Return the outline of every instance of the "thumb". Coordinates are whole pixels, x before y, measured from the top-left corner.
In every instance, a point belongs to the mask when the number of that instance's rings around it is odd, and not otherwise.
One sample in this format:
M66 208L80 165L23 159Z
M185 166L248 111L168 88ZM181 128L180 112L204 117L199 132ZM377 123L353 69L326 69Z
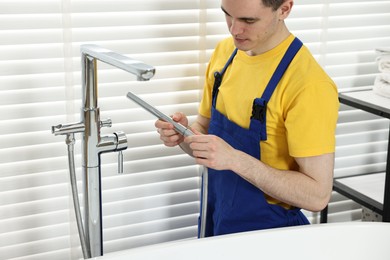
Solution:
M196 135L202 135L204 134L196 129L191 128L191 131Z
M176 112L171 116L174 121L179 122L186 126L188 123L188 121L185 114L181 112Z

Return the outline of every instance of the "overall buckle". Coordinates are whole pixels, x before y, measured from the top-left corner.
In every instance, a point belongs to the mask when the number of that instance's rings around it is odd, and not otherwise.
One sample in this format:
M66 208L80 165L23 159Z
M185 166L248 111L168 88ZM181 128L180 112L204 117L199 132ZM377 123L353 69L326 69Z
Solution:
M266 118L267 102L266 100L260 99L255 99L253 103L252 110L252 114L251 119L255 119L260 121L261 123L265 123Z

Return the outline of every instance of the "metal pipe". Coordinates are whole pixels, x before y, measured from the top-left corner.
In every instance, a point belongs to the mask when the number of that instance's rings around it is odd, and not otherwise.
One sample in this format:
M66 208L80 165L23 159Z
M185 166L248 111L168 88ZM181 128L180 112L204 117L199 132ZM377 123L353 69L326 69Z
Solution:
M200 218L200 227L199 238L205 238L206 236L206 222L207 212L208 192L208 168L206 167L202 167L202 187L201 200L201 204L200 213L201 211Z
M82 102L83 106L81 116L81 120L85 127L82 139L82 166L84 209L84 227L86 242L89 248L92 257L103 255L102 239L101 202L101 180L99 162L99 155L96 149L99 142L100 129L99 124L100 119L99 116L97 84L97 63L95 58L82 53Z
M78 194L77 182L75 166L74 157L74 144L75 142L74 133L69 133L71 134L66 134L66 143L68 147L68 160L70 179L72 193L73 203L75 214L77 226L78 229L80 242L82 250L83 255L84 259L92 257L90 255L89 246L87 246L86 242L84 229L82 223L82 218L81 211Z

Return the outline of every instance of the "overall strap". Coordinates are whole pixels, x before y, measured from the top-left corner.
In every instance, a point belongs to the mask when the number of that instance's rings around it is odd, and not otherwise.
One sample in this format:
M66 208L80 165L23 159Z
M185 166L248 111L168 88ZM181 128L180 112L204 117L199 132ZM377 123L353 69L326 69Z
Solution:
M236 48L233 52L228 60L225 65L223 69L219 72L218 71L214 73L214 77L215 79L213 87L212 100L213 106L217 105L216 104L216 96L217 96L220 85L221 85L223 76L229 66L232 62L237 53L238 49Z
M255 98L252 109L252 118L256 119L264 123L266 116L266 110L267 104L270 99L280 80L298 51L299 51L303 44L298 38L295 38L287 50L275 71L272 76L263 93L261 98Z
M254 99L252 109L252 113L250 127L252 129L255 131L259 131L260 140L267 140L266 118L267 110L267 104L270 99L280 80L284 74L286 70L298 51L299 51L303 44L298 38L295 38L287 50L275 71L273 74L262 95L261 98Z
M264 92L263 93L262 98L268 102L272 95L275 89L286 70L298 51L299 51L303 44L302 43L298 38L297 39L296 37L290 45L278 66L270 80Z

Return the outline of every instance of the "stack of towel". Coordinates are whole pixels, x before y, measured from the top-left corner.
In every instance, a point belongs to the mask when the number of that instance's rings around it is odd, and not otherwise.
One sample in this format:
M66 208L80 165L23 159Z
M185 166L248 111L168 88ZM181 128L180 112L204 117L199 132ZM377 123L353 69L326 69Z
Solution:
M375 93L382 96L390 98L390 47L388 48L381 48L376 49L378 56L376 60L378 65L378 68L381 73L376 77L373 89L374 93Z

